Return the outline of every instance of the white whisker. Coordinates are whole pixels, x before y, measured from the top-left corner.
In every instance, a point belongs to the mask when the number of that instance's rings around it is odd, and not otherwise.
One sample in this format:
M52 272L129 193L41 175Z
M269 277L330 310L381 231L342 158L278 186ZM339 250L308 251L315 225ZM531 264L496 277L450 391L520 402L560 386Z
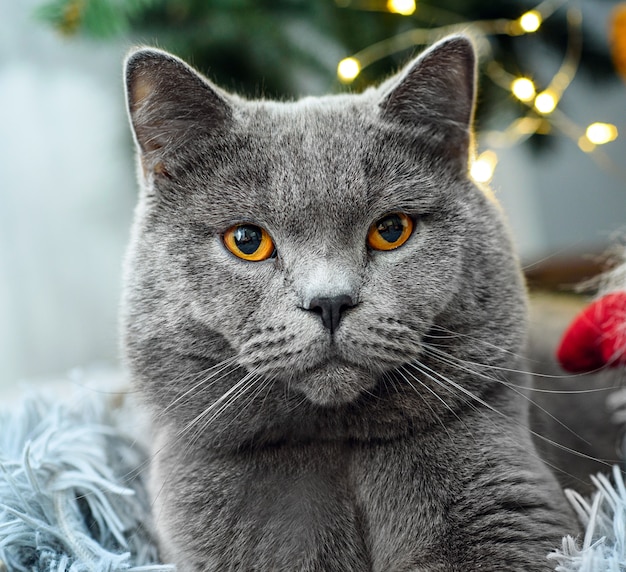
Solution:
M212 376L218 375L225 370L237 360L236 356L233 356L209 368L198 373L194 378L195 380L200 375L204 375L217 368L213 375L208 377L197 383L180 395L163 409L163 414L170 410L173 407L180 401L191 394L195 394L197 390L211 380L211 385L222 379L226 375L215 378Z
M178 437L182 435L193 427L197 423L208 415L217 407L222 405L226 401L242 387L246 385L256 375L255 372L249 372L232 386L209 406L206 408L193 419L186 424L176 435Z
M397 371L415 392L419 395L430 410L434 417L441 425L453 444L454 443L454 439L445 424L436 413L432 407L419 391L409 380L404 373L410 376L415 382L419 383L421 387L425 388L428 391L440 401L441 401L446 408L458 419L456 414L440 395L438 395L435 391L409 372L403 365Z
M466 363L480 367L509 373L522 374L527 374L547 379L558 379L569 380L584 377L590 374L598 373L606 369L606 366L588 372L576 374L545 374L538 372L527 370L523 370L510 368L488 364L473 362L469 360L465 360ZM424 342L423 346L434 352L439 352L443 355L453 357L449 353L445 352L435 345ZM600 390L586 390L581 392L583 393ZM569 393L576 393L579 391L573 390Z
M526 426L525 424L515 420L503 413L499 411L481 398L456 382L443 375L438 373L422 363L421 366L462 393L497 415L505 418L525 428L530 434L547 443L557 448L583 458L599 462L607 466L611 466L611 464L561 444L540 434Z
M488 376L479 371L474 370L465 366L463 362L454 356L448 355L443 352L439 352L438 359L447 364L486 380L502 384L537 408L543 413L554 421L572 435L590 446L588 441L574 431L564 423L553 415L543 407L524 393L525 387L512 384L507 380L501 379L494 377Z

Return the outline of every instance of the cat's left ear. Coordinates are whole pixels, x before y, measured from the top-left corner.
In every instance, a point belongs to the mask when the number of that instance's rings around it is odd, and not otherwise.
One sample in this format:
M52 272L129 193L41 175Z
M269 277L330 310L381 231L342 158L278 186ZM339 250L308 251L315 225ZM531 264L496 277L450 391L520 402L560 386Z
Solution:
M462 160L467 158L470 141L475 99L476 56L472 41L465 36L450 36L437 43L422 54L403 71L398 78L394 78L382 86L383 94L380 104L383 118L393 122L399 122L409 127L425 129L442 138L451 152Z
M164 171L164 161L176 151L199 136L218 137L229 128L232 118L232 108L226 94L177 57L158 49L142 48L131 53L126 59L125 66L126 93L129 116L144 168L158 173Z

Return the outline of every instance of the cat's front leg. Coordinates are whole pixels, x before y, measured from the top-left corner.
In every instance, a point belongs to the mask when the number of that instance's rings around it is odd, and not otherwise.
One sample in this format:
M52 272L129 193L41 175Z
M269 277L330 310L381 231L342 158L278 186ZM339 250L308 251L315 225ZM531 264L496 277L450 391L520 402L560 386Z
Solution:
M155 460L153 468L152 491L163 559L175 562L179 572L247 571L364 572L371 570L368 553L363 539L362 524L352 502L342 460L346 456L330 447L310 445L306 446L269 448L259 451L225 453L203 450L181 454L182 447L165 447Z
M503 417L473 414L449 423L446 428L391 442L364 444L353 454L353 470L357 502L361 505L368 534L367 542L372 560L372 570L380 572L463 572L478 570L489 572L547 572L553 569L546 557L565 534L577 534L578 525L555 479L539 459L527 434L518 427L511 429Z

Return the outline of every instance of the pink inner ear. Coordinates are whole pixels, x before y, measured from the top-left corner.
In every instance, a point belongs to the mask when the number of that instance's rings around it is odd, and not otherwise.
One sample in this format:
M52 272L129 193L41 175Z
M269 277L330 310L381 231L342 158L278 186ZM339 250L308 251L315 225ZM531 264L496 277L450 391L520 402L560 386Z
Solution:
M613 367L626 366L626 291L608 294L592 303L579 314L575 318L563 336L557 352L557 359L565 370L575 373L589 372L605 366Z

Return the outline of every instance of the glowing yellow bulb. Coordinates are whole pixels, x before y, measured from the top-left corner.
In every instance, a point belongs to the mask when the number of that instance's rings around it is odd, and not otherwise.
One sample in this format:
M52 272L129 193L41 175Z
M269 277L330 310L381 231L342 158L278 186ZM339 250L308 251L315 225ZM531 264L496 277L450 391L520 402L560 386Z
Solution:
M521 77L514 80L511 84L511 90L514 95L520 100L525 102L530 101L534 98L536 93L534 84L530 79Z
M548 114L554 111L558 103L557 98L555 94L549 91L544 91L537 95L535 99L534 105L537 110L538 111L543 114Z
M340 61L337 68L337 74L340 80L344 83L349 83L353 81L359 74L361 70L361 66L359 61L355 58L349 57Z
M596 145L591 142L587 137L586 135L583 135L579 137L578 141L578 145L580 149L586 153L590 153L594 151L596 146Z
M519 24L521 28L524 32L531 33L537 31L541 25L543 20L541 15L537 10L532 10L522 15L519 20Z
M470 168L470 176L476 183L487 183L491 181L498 161L497 155L492 150L487 150L480 154L473 162Z
M589 141L594 144L597 145L605 144L616 139L618 135L618 131L615 125L597 122L588 126L586 130L586 136Z
M416 10L416 4L415 0L387 0L387 8L390 12L399 14L407 16L413 14Z

